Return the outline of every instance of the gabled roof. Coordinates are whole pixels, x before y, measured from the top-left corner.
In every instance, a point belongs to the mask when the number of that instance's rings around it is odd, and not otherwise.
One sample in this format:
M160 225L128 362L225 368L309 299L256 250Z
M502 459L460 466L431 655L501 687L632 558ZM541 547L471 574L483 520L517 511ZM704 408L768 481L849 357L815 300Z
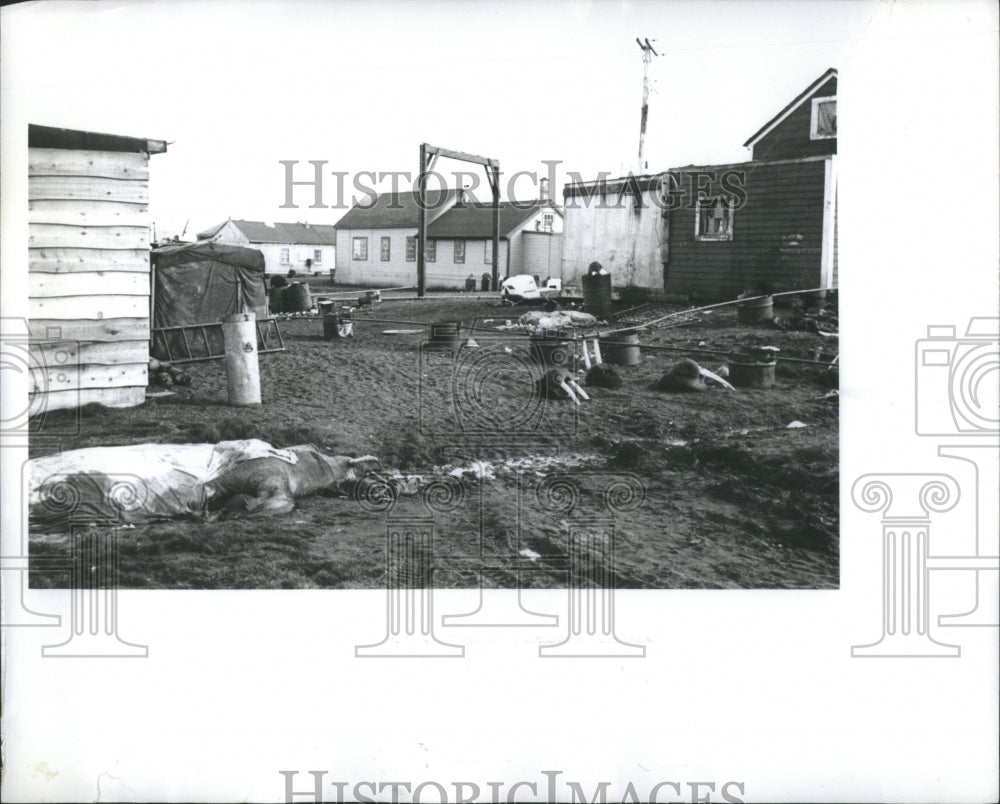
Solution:
M809 86L763 126L744 143L745 148L753 145L790 115L794 111L813 96L829 79L837 77L838 73L835 68L831 68L813 82Z
M427 232L428 238L467 239L492 238L493 214L491 203L467 203L454 206L429 225ZM513 202L500 202L499 209L499 237L507 237L525 222L545 208L551 208L561 216L561 212L549 201Z
M238 228L251 243L284 243L300 245L336 245L336 231L334 226L303 223L275 223L271 225L261 221L231 220L232 224ZM209 239L217 235L226 224L224 222L197 234L200 240Z
M30 148L51 148L73 150L87 150L121 152L143 152L149 154L166 153L167 145L166 141L60 128L29 124L28 131L28 143Z
M343 229L415 228L418 224L419 209L416 192L381 193L375 197L374 202L367 201L356 204L335 224L334 228ZM459 190L427 190L426 195L427 211L431 213L445 209L458 197Z

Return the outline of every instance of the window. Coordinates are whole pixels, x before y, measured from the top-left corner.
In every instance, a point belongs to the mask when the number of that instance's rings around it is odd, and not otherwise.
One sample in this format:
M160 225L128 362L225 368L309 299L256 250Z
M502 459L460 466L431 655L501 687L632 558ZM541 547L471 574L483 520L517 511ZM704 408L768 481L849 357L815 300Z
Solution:
M368 237L354 237L353 241L352 260L365 261L368 259Z
M810 140L837 138L837 102L835 97L813 98L811 119Z
M725 199L720 196L705 198L699 198L696 209L696 239L712 241L732 240L733 228L733 207L732 200Z
M544 213L543 216L542 227L542 231L547 232L553 232L553 225L554 217L552 213Z
M454 263L459 264L465 262L465 240L456 240L454 243Z
M417 237L406 237L406 261L415 261L416 259Z
M282 248L280 251L280 264L285 265L290 264L290 248Z
M315 249L313 252L313 264L314 266L322 264L322 249Z
M390 261L390 253L391 245L390 247L391 239L387 236L383 236L381 239L381 261Z
M428 240L426 246L426 255L425 257L427 262L432 262L436 261L436 247L437 243L433 240Z
M494 241L490 240L485 241L484 260L484 264L492 265L493 261L493 242Z

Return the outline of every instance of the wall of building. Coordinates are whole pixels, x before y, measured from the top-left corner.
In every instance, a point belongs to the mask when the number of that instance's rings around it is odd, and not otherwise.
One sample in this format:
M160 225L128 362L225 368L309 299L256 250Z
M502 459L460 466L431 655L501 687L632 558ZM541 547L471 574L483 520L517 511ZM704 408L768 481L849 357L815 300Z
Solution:
M820 286L826 158L805 161L747 164L745 186L746 202L734 211L732 240L702 241L696 238L694 208L687 193L678 207L669 213L669 257L666 267L666 291L707 300L733 298L745 289L768 283L773 292ZM802 235L797 245L790 245L790 235ZM712 186L711 192L719 192L719 186Z
M511 243L511 273L536 274L543 283L547 277L561 278L562 268L563 238L561 234L552 234L526 229L513 237Z
M49 411L95 402L116 408L142 404L147 386L150 288L148 189L148 154L136 153L30 148L28 171L29 223L29 312L30 350L38 370L31 374L32 410Z
M459 263L454 260L455 240L435 239L436 246L436 260L426 262L426 284L428 289L464 289L466 279L470 274L474 277L479 289L482 275L488 272L492 277L492 262L486 263L487 240L465 240L465 262ZM507 275L508 242L504 240L500 240L498 272L501 279ZM516 273L511 265L511 273Z
M752 159L756 161L761 160L772 160L824 155L836 153L837 138L810 140L812 105L811 99L807 99L784 120L752 146ZM837 95L837 77L831 77L811 96L817 98Z
M339 246L336 250L336 280L338 284L378 286L383 287L416 286L416 259L406 260L406 238L416 236L417 231L415 227L411 229L378 229L338 230L337 237ZM368 260L354 260L354 237L366 237L368 244ZM381 260L381 242L383 237L389 237L389 260Z
M642 191L642 205L637 211L630 196L619 200L616 190L607 196L583 197L566 197L563 209L565 218L562 245L561 271L564 284L579 285L591 262L597 261L611 273L614 287L635 286L657 289L663 289L662 265L665 252L666 229L661 206L654 199L655 189Z
M260 243L252 243L251 247L261 250L265 260L265 273L270 274L286 274L292 268L299 274L325 274L336 265L335 247L331 246L307 245L284 243L280 244ZM288 249L288 261L282 261L282 249ZM320 251L320 262L316 261L314 255L316 251ZM313 259L313 265L307 268L306 259Z

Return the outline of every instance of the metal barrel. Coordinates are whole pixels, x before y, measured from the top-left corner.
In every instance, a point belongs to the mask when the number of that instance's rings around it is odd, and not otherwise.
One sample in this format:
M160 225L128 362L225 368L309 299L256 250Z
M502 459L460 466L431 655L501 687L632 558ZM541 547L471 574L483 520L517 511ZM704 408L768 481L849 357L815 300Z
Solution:
M600 346L604 362L622 366L632 366L639 365L641 361L641 355L639 343L639 334L635 331L622 331L624 332L611 333L599 339Z
M775 362L738 362L733 360L728 363L729 373L729 382L736 387L760 388L769 388L775 384Z
M608 320L612 311L612 286L610 273L590 273L582 275L583 306L584 311L598 318Z
M312 306L312 300L310 290L308 283L294 283L286 288L283 299L285 308L285 312L308 312Z
M737 315L739 323L759 323L773 320L773 299L770 295L765 297L742 301L737 304Z

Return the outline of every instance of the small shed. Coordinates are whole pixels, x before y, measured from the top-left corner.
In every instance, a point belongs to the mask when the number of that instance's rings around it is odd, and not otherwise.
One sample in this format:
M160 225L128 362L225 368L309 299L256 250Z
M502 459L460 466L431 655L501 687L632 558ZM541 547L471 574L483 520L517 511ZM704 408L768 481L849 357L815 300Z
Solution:
M259 250L204 241L166 245L151 251L153 279L152 316L152 355L160 359L175 361L220 357L224 352L221 324L226 317L238 313L253 311L259 323L268 323L268 301L265 280L265 258Z
M150 310L149 215L148 208L149 156L167 151L166 141L30 125L28 134L29 274L29 324L32 356L36 369L32 373L30 391L32 409L49 411L96 402L112 407L130 407L144 402L149 356Z

